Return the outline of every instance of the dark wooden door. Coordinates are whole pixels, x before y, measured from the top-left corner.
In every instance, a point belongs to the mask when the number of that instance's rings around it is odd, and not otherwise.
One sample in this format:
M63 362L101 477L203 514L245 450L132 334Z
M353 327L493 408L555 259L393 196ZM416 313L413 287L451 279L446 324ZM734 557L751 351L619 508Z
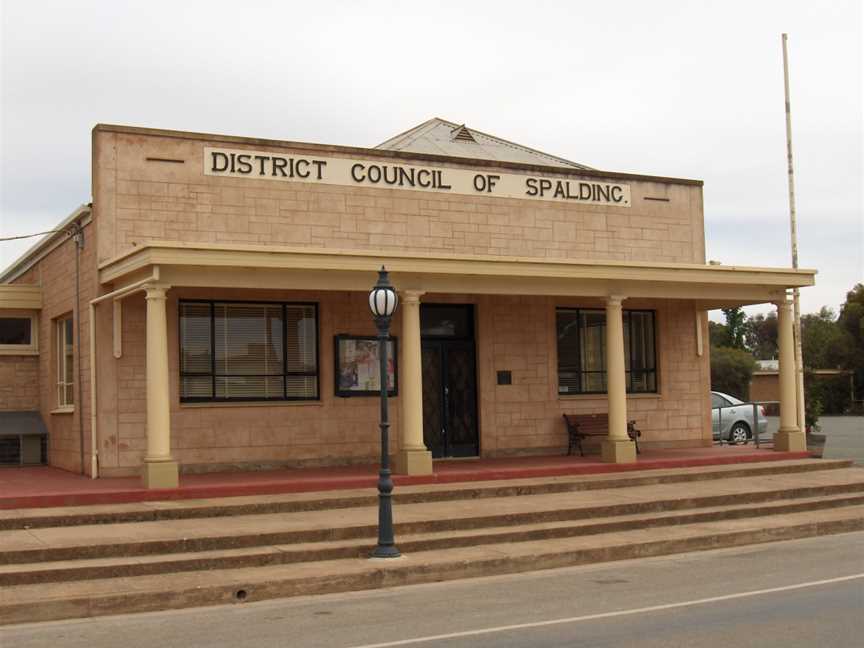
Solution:
M424 442L435 458L477 456L479 452L479 439L477 421L475 346L473 341L437 340L423 342L422 354L423 360L423 388Z

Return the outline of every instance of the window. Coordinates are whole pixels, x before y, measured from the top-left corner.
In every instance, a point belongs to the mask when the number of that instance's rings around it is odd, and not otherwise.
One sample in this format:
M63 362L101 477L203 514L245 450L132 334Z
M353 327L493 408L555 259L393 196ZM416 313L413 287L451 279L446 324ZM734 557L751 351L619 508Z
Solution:
M180 398L184 402L225 401L311 400L318 399L317 307L313 304L254 303L232 302L188 302L180 302Z
M0 315L0 354L10 355L15 353L24 354L36 353L38 349L36 317L34 314L12 311L3 311Z
M556 311L557 334L559 394L606 393L606 333L605 310L562 309ZM624 310L623 316L626 380L627 391L634 393L651 393L657 391L655 336L655 315L653 311Z
M55 320L56 342L57 372L57 407L70 407L74 405L74 357L73 353L74 337L73 319L71 315Z

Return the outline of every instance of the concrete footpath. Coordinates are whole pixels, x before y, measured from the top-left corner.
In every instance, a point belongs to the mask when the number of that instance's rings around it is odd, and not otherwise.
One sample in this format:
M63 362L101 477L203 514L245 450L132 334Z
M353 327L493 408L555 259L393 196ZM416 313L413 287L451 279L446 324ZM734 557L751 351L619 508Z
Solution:
M378 644L456 648L495 647L560 647L637 646L647 648L675 646L789 648L856 645L864 628L864 579L840 580L863 572L864 532L832 536L449 582L211 607L0 627L0 645L21 648L96 648L170 646L197 648L289 646L300 648L354 648Z
M346 591L527 571L864 530L864 471L845 462L810 459L759 464L501 482L406 487L400 490L395 507L397 543L405 556L384 562L367 559L376 537L377 508L374 492L343 491L211 500L6 511L0 517L0 624L102 615Z

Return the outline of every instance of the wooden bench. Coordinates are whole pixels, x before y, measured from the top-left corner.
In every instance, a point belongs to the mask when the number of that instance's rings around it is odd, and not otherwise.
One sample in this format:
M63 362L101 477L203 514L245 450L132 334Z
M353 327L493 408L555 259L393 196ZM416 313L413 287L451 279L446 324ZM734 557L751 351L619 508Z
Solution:
M582 440L591 437L607 437L609 425L607 412L599 414L562 414L568 431L569 441L567 455L573 454L574 449L578 446L581 456L584 456ZM627 426L627 433L630 439L635 444L637 455L640 451L637 442L642 433L637 429L635 420L629 420Z

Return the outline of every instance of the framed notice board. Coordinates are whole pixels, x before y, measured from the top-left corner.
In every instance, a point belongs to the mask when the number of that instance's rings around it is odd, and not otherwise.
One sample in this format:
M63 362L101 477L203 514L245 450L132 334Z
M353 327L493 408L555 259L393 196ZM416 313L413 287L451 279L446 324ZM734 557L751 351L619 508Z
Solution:
M376 396L380 394L380 362L377 337L371 336L335 335L334 339L335 375L335 395L341 397L366 396ZM387 343L387 383L389 396L396 396L398 381L397 339L391 336Z

